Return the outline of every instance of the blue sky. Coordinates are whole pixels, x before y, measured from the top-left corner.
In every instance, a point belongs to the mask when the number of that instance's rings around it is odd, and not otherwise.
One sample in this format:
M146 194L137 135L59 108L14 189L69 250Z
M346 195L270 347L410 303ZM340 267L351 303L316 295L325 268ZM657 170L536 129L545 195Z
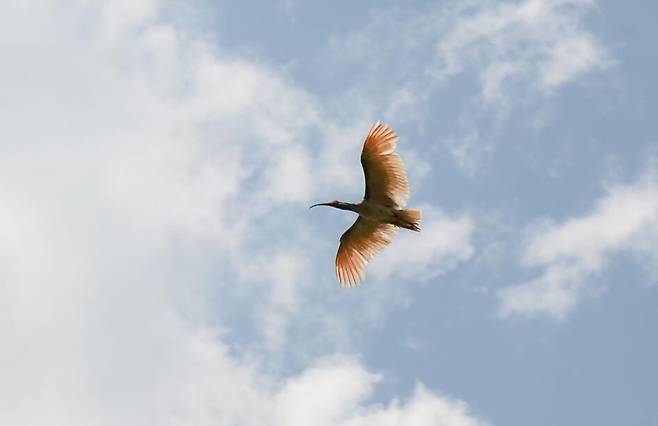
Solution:
M658 53L654 3L578 0L357 2L112 0L103 2L51 0L8 5L0 20L1 85L0 192L0 423L20 425L178 425L509 425L658 424L658 347L653 326L658 320L658 85ZM364 192L359 157L363 137L377 119L387 122L400 134L399 151L407 166L411 190L410 206L424 210L423 233L402 232L368 268L366 281L357 289L341 289L334 280L334 258L340 235L354 219L349 212L307 209L311 203L336 199L357 202Z

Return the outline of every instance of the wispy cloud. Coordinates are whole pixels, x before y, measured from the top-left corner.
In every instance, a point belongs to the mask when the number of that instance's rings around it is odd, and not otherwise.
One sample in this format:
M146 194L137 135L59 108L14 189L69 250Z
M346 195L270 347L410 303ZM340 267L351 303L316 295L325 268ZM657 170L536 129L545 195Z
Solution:
M457 18L438 43L439 65L433 72L440 78L445 78L462 72L466 69L472 67L479 72L482 84L481 99L486 102L509 102L508 96L512 87L520 85L524 91L529 89L538 94L550 92L588 72L603 68L611 62L604 46L582 24L584 17L596 7L592 0L527 0L520 2L494 2L472 1L462 5L456 10Z
M634 184L612 186L605 197L601 199L590 213L556 224L549 223L534 232L524 251L524 260L527 265L543 268L543 272L538 277L520 285L504 289L499 293L502 315L545 315L555 319L564 319L577 304L585 290L592 287L598 273L604 269L615 254L622 252L637 253L641 255L652 255L658 247L658 179L654 170L649 170Z
M603 70L613 62L610 54L598 37L587 27L585 18L597 10L594 0L540 0L506 1L470 0L453 4L443 4L427 7L418 13L385 10L375 15L363 30L342 39L337 38L332 45L333 52L343 58L340 62L349 64L360 63L368 70L367 76L380 93L390 95L396 92L381 91L380 79L373 76L391 79L399 83L395 87L402 87L402 96L393 98L392 106L410 100L425 99L429 93L440 88L435 81L446 83L464 72L474 72L478 76L481 90L479 96L484 103L513 102L511 96L530 91L534 97L548 94L588 73Z
M299 310L298 306L301 298L301 287L308 285L310 283L303 277L311 275L309 266L301 263L306 259L302 256L282 253L278 253L267 259L263 269L257 272L265 283L264 290L269 295L269 299L265 301L261 314L260 323L267 350L273 353L280 350L286 339L288 322L293 314Z

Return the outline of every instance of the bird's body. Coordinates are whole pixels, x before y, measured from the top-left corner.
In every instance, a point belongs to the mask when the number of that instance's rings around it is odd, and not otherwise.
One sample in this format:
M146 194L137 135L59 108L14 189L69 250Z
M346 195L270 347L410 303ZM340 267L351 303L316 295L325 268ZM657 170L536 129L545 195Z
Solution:
M355 212L360 215L354 224L341 236L339 248L336 259L336 270L338 281L345 286L354 286L364 279L364 271L369 261L391 241L390 237L397 232L399 227L420 232L421 211L417 209L405 209L404 207L409 196L408 184L402 160L394 151L398 137L391 128L378 122L371 129L365 140L361 157L366 183L365 195L363 201L357 204L335 201L317 204L312 206L323 205Z
M379 223L391 224L399 227L417 231L419 231L418 223L420 220L420 210L410 209L400 209L382 205L368 201L363 201L357 205L357 213L366 219ZM413 217L413 212L418 212L419 217L417 218ZM411 213L412 217L408 217Z
M379 223L387 223L394 224L396 217L396 213L397 209L385 206L365 200L357 205L357 213L367 219Z

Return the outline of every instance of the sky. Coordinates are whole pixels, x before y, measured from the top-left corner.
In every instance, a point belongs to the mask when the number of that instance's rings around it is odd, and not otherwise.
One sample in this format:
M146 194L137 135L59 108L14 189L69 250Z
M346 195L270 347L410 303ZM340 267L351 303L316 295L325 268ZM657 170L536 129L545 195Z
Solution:
M336 1L31 0L6 4L0 18L0 383L0 423L11 425L439 425L443 426L658 425L658 342L655 338L658 310L658 58L655 2L598 0ZM407 167L411 191L409 206L423 209L422 233L401 232L367 269L365 281L356 289L342 289L335 280L334 259L340 234L354 221L353 213L307 206L335 199L358 202L363 195L363 176L358 159L365 134L378 119L391 125L401 137L397 148Z

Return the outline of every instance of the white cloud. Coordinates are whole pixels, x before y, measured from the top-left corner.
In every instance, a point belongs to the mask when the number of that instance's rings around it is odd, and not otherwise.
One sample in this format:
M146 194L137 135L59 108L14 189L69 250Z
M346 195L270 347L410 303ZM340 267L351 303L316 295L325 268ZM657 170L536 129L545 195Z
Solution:
M499 294L501 301L501 314L506 315L545 315L557 319L564 319L577 304L585 290L596 290L588 282L596 279L596 274L604 269L612 257L621 252L627 252L650 257L658 248L658 180L654 172L650 170L636 183L629 185L620 185L610 188L607 195L597 203L596 208L588 214L568 220L561 224L549 224L536 231L525 248L524 260L527 265L541 267L545 270L536 278L520 285L503 289Z
M403 230L394 237L394 243L385 249L373 263L372 274L381 279L387 279L392 276L408 278L413 276L425 280L436 277L457 263L467 260L472 256L474 249L471 241L474 225L471 219L466 215L451 217L443 212L424 205L420 234Z
M417 385L413 396L405 403L394 400L386 406L378 405L362 405L372 391L379 377L367 372L353 362L348 360L335 365L323 365L305 372L302 376L287 383L279 395L278 410L283 420L278 423L292 426L312 424L320 426L327 425L363 426L412 425L416 426L433 425L458 426L474 426L486 424L472 416L464 402L445 398L431 392L421 385Z
M0 113L5 118L0 134L0 333L4 350L0 352L0 423L25 425L128 424L292 424L313 402L318 410L310 413L313 424L395 424L409 419L457 426L480 424L468 412L464 403L439 396L421 387L406 403L391 402L387 407L367 402L378 378L351 358L307 363L298 376L286 379L274 375L227 344L233 324L217 319L225 309L262 319L257 326L271 348L286 344L286 332L300 305L305 307L306 267L317 248L306 239L308 223L277 219L277 213L288 205L305 206L311 190L326 182L345 189L353 180L333 179L349 150L326 142L338 133L348 134L363 126L360 118L345 124L320 117L317 101L276 72L256 63L225 57L192 31L170 23L159 15L161 3L154 1L67 2L9 3L0 17L0 51L2 55ZM293 240L309 252L287 246ZM424 259L423 268L442 259ZM286 225L290 232L270 232ZM304 352L305 348L293 347L286 352ZM454 252L433 245L435 252Z

